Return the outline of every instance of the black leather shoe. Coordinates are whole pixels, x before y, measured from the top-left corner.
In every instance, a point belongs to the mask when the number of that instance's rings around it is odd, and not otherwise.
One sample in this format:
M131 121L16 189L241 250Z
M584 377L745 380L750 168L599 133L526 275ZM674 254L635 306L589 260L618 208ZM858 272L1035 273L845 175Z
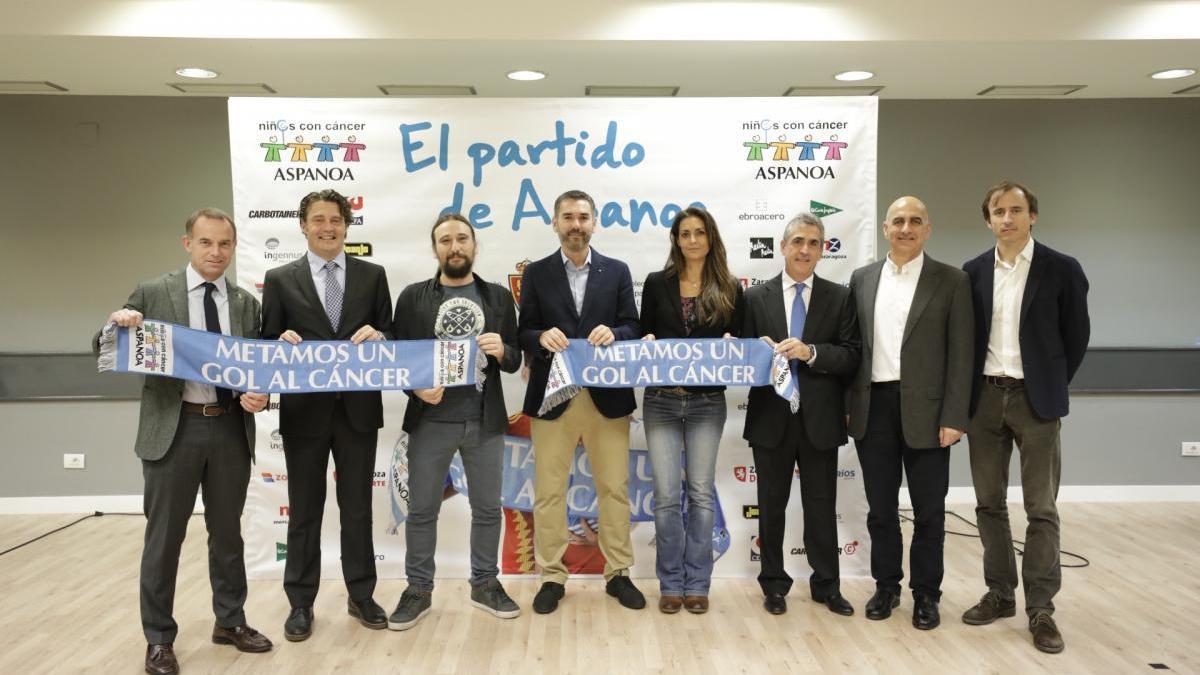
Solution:
M921 630L931 630L940 625L940 615L937 601L931 596L917 593L914 597L914 606L912 618L912 622L914 627Z
M611 596L617 598L620 604L626 608L638 610L643 609L646 604L645 597L627 576L619 575L611 578L606 584L606 593Z
M772 615L780 615L786 613L787 609L785 594L781 593L769 593L765 595L763 605L765 610Z
M285 622L284 628L285 638L289 641L296 642L308 639L312 633L312 626L314 619L313 611L311 607L295 607L291 609L288 617Z
M899 606L900 602L899 594L892 589L878 588L865 607L865 614L867 619L872 620L883 620L890 617L893 609Z
M1043 612L1038 612L1030 619L1029 628L1033 636L1033 641L1037 649L1043 652L1054 654L1062 652L1065 645L1063 638L1050 614Z
M559 602L565 596L565 588L563 584L548 581L543 583L533 601L532 605L535 612L541 614L548 614L556 610Z
M386 612L371 597L361 601L348 600L348 613L359 620L363 626L376 630L386 628L388 624L388 618Z
M822 602L832 612L844 616L850 616L854 614L854 607L838 592L826 597Z
M179 673L179 666L173 651L172 643L147 645L145 661L145 671L152 675L173 675Z
M234 646L240 651L250 653L259 653L271 650L273 645L268 638L246 624L228 628L214 625L212 640L214 644L229 644Z

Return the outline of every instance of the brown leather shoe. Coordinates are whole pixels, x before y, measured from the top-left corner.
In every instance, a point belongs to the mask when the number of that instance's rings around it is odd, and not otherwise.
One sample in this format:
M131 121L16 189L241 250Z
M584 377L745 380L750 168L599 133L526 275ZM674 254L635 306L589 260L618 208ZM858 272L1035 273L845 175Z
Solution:
M1063 651L1065 643L1050 614L1043 612L1038 612L1029 620L1029 628L1033 636L1033 641L1037 649L1043 652L1055 654Z
M678 613L683 606L683 599L678 596L661 596L659 602L658 606L661 612L667 614L673 614Z
M698 614L702 614L707 612L709 607L709 601L707 596L690 595L684 597L683 602L684 607L689 613Z
M179 673L179 665L173 651L173 644L167 643L165 644L154 644L148 645L145 660L145 671L153 675L174 675Z
M212 640L216 644L230 644L235 646L239 651L253 653L265 652L271 650L273 645L268 638L246 624L234 627L226 628L214 624Z

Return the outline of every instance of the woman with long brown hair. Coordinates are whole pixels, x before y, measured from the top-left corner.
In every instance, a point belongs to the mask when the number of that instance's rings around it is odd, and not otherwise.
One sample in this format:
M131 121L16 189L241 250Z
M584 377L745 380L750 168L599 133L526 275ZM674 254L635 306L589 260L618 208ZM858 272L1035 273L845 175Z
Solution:
M708 610L708 594L713 565L714 479L716 458L726 416L724 386L701 387L647 387L643 396L644 423L654 481L656 548L656 572L660 582L660 611L674 614L682 608L697 614ZM649 274L644 282L640 320L647 339L732 337L739 335L744 305L742 285L728 270L725 248L714 218L703 208L692 206L681 211L673 220L670 235L671 249L664 270ZM687 523L685 528L681 501L686 472Z

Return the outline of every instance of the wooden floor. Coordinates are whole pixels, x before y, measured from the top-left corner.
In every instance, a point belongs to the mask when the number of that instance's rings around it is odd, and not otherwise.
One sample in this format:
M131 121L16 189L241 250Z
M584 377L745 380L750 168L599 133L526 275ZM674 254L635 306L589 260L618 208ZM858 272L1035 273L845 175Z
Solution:
M1092 559L1087 569L1064 569L1056 616L1068 648L1060 655L1045 655L1033 649L1019 601L1017 617L983 627L964 626L958 618L982 593L979 540L948 536L941 628L925 633L911 628L909 596L889 621L866 621L862 607L872 590L871 580L844 579L843 592L857 608L855 617L839 617L807 599L799 583L790 597L790 612L780 617L766 615L754 580L715 580L708 615L662 615L656 610L657 586L653 579L640 582L651 606L640 612L626 610L605 595L601 580L572 580L559 611L545 617L530 610L536 580L505 579L507 589L526 611L521 618L504 622L471 607L465 580L439 580L432 611L416 628L402 633L366 630L346 615L344 589L327 580L316 604L315 636L301 644L286 643L281 632L288 605L278 582L251 582L247 611L249 622L276 642L268 654L244 654L209 642L212 621L202 518L193 518L185 546L176 605L180 634L175 646L184 673L259 673L601 673L650 672L713 673L849 672L854 673L1152 673L1151 664L1164 664L1173 672L1200 672L1200 504L1062 504L1063 547ZM141 517L107 516L88 520L0 558L0 673L67 672L140 673L145 647L138 616L137 577L143 522ZM70 521L74 516L0 516L0 551ZM390 612L403 588L403 580L381 581L375 598ZM973 517L969 506L952 505L952 510ZM969 529L949 518L951 529Z

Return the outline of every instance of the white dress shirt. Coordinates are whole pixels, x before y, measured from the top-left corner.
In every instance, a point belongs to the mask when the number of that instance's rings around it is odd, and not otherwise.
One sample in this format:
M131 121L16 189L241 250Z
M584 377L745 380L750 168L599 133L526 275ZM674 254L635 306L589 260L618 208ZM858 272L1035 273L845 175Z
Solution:
M330 272L324 268L327 261L310 250L306 253L316 290L323 307L325 307L325 291L326 275ZM345 282L346 272L346 255L343 251L331 261L337 263L336 276L338 283L344 294L346 290Z
M188 324L190 328L203 331L208 330L204 308L205 280L189 263L186 269L186 276L188 307ZM229 306L226 281L223 276L212 282L215 287L213 298L217 308L221 332L226 335L230 334ZM217 400L216 389L211 385L184 380L183 400L190 403L207 404L215 404Z
M985 375L1004 376L1020 379L1024 377L1019 340L1020 312L1033 254L1034 243L1032 236L1011 265L1000 258L998 246L995 251L991 324L989 336L988 348L983 371Z
M785 269L782 273L781 277L783 288L783 294L786 328L790 337L792 322L792 308L798 284L803 283L802 300L806 309L806 323L807 321L807 311L811 304L811 295L814 275L810 274L808 278L801 281L793 280ZM806 363L811 365L816 357L816 347L809 344L812 354Z
M560 249L560 253L574 302L577 313L581 314L591 262L592 252L589 246L587 256L583 265L578 267Z
M871 382L886 382L901 380L901 352L904 333L918 281L923 268L924 256L923 251L914 259L899 267L894 264L889 251L882 267L874 305Z

